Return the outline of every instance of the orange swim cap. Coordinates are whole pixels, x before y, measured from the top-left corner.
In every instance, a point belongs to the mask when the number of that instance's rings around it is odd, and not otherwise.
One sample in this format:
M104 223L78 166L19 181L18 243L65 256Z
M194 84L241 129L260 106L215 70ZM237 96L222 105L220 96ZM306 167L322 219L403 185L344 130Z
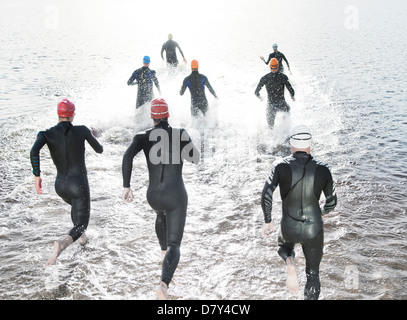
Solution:
M196 60L192 60L191 63L191 69L198 69L199 67L198 61Z
M271 59L270 64L270 68L273 69L277 69L279 64L277 59L276 58L272 58L274 59Z

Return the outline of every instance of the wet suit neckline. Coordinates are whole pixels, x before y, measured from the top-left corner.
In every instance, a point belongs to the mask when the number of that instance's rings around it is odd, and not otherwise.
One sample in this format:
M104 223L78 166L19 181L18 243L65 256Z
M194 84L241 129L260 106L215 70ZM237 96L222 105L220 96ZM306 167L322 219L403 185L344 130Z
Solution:
M63 127L64 129L64 135L66 136L68 132L73 125L72 122L67 120L68 121L61 121L56 125Z
M169 121L160 121L159 123L154 126L154 128L170 128L170 126L168 122Z

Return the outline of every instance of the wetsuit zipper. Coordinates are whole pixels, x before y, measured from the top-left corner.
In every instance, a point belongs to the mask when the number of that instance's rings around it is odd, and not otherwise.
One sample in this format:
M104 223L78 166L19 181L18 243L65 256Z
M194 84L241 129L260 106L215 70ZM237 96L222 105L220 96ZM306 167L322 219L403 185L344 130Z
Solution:
M303 204L303 200L302 202L303 196L304 186L303 179L305 176L306 166L311 159L311 157L310 156L304 165L303 168L303 175L301 179L302 180L301 191L301 216L303 217L303 221L306 222L308 221L307 216L304 217Z
M306 162L303 167L303 174L301 178L294 184L293 184L291 188L287 194L286 199L290 195L292 191L297 185L300 181L302 181L305 176L305 168L308 163L312 158L310 155L308 159ZM287 215L291 218L296 221L305 222L309 220L307 218L303 219L297 219L293 217L289 214L288 209L286 209ZM303 205L302 201L303 191L303 186L300 187L302 187L301 192L301 216L303 216Z
M64 135L65 150L66 158L66 169L67 167L65 174L65 178L67 177L69 169L69 161L68 146L67 139L68 131L70 130L71 126L71 124L70 123L66 129L65 128Z

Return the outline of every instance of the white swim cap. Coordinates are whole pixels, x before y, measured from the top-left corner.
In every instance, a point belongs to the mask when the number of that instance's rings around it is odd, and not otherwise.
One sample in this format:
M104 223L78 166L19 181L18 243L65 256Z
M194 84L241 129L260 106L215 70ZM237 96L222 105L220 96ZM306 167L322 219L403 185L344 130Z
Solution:
M310 147L311 145L311 141L312 137L310 129L306 126L304 125L300 125L292 128L290 132L290 143L292 147L299 149L305 149Z

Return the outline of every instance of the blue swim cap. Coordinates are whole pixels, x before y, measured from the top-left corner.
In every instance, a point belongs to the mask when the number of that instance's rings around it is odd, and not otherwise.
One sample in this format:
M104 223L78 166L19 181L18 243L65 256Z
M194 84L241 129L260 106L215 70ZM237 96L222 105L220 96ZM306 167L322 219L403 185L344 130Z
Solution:
M144 56L143 61L143 63L148 64L150 63L150 57L148 56Z

